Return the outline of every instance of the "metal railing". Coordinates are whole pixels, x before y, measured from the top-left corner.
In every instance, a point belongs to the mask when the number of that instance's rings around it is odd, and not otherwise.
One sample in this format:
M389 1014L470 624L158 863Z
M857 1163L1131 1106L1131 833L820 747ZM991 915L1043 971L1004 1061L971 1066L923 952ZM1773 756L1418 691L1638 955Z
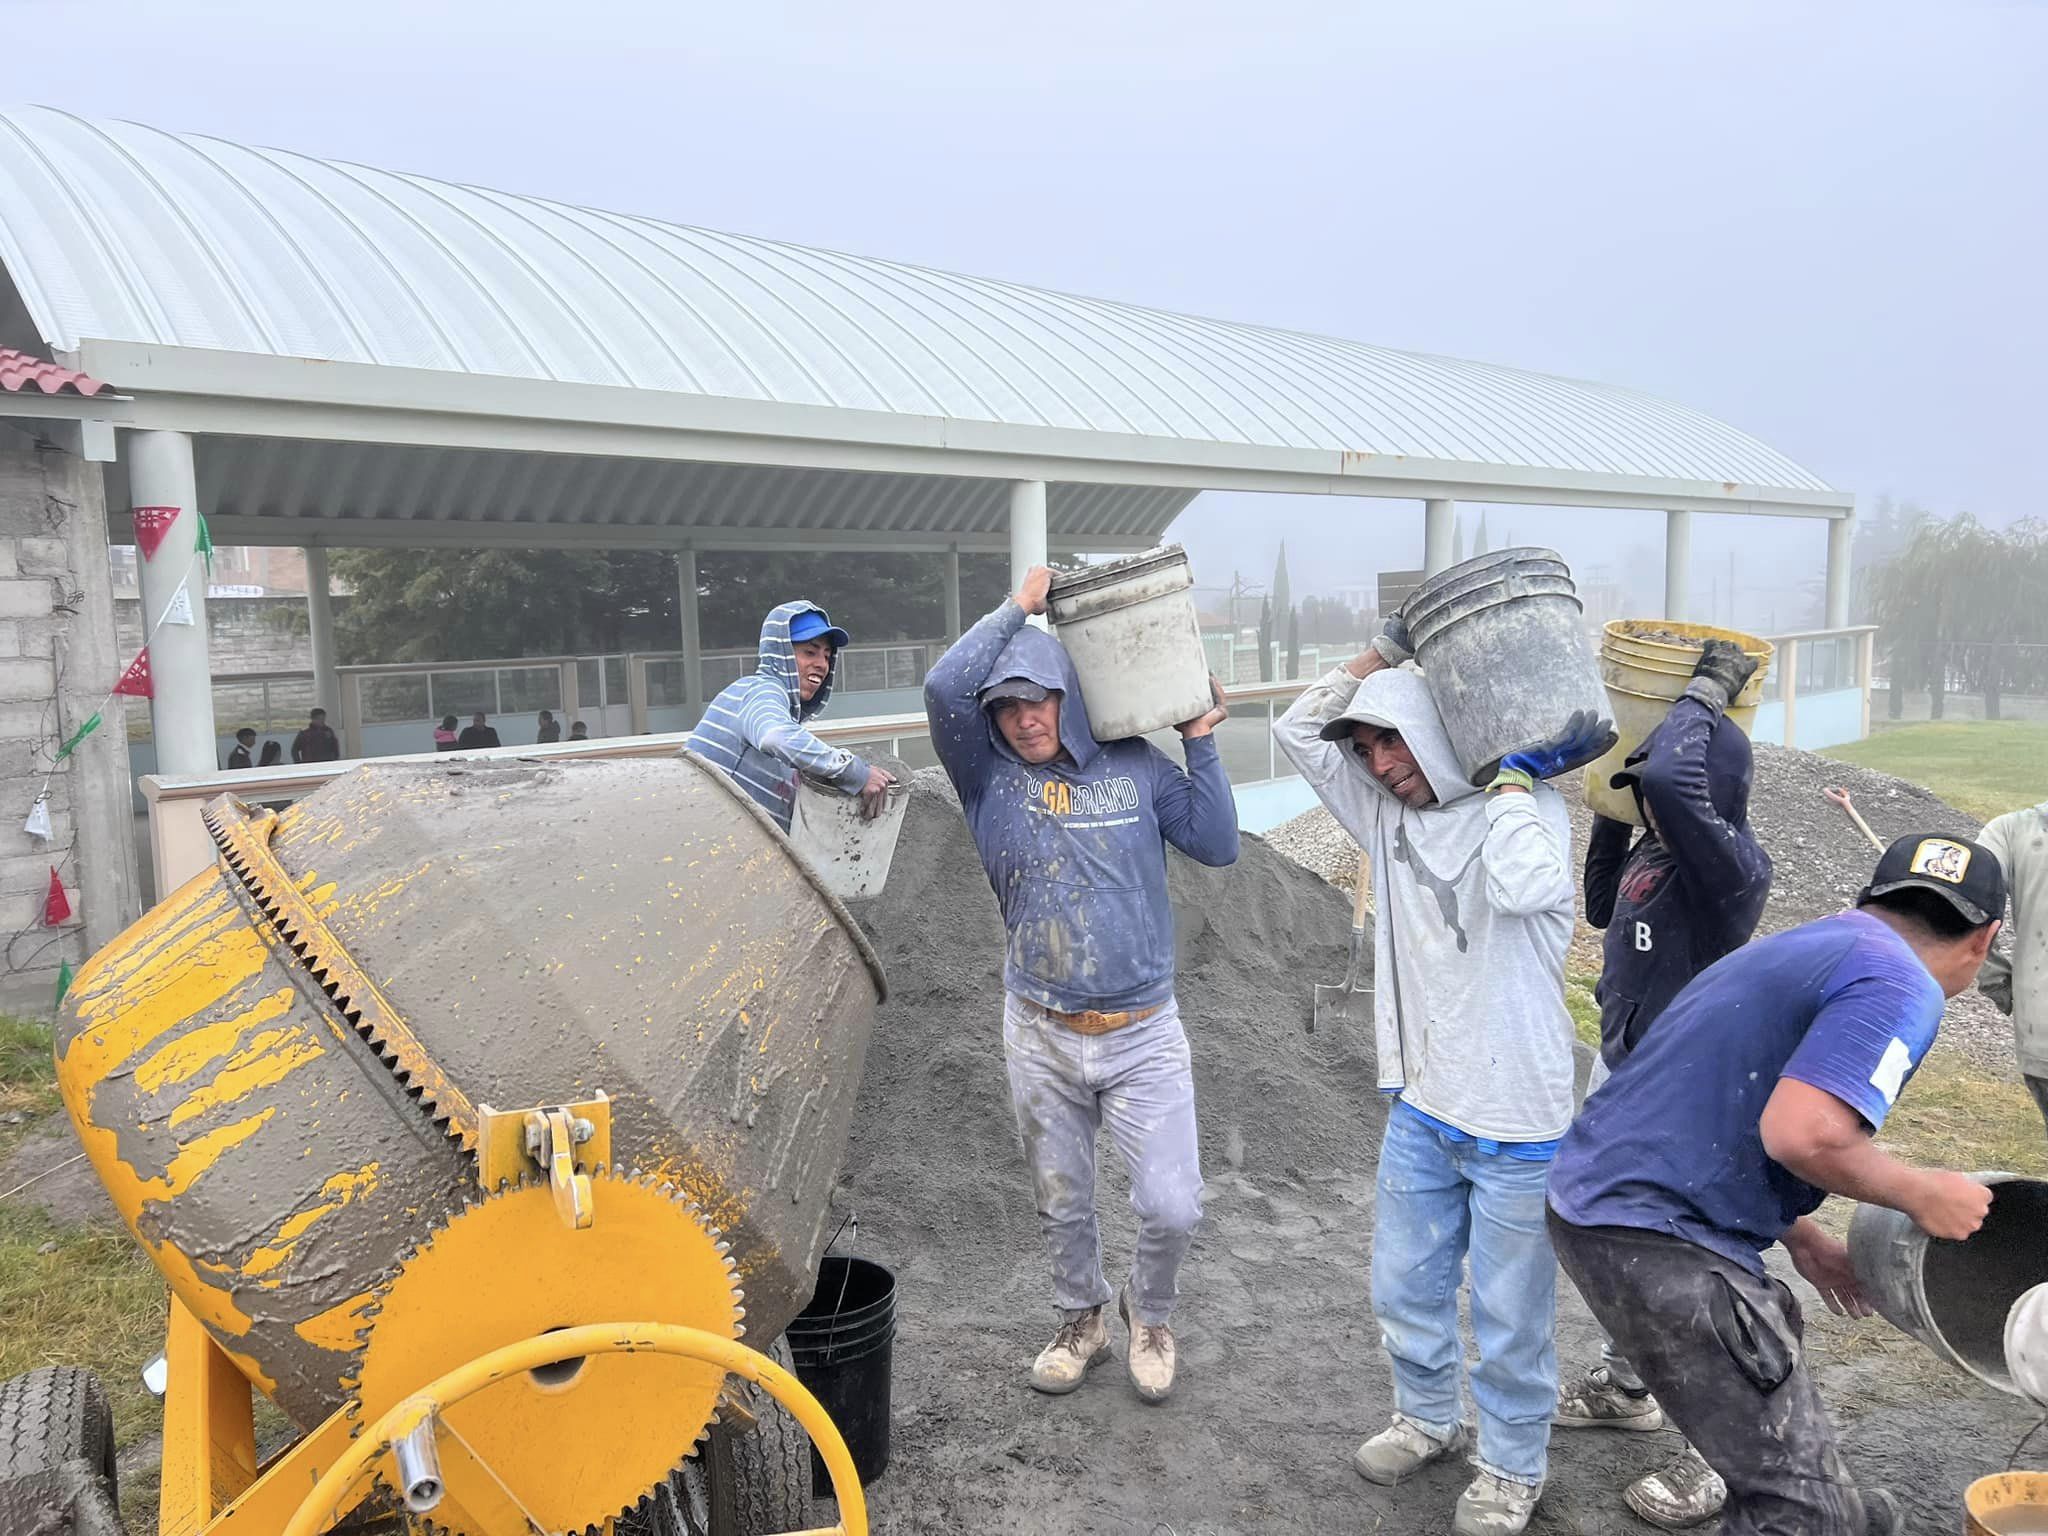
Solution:
M215 849L201 817L205 803L226 792L253 803L281 803L300 798L360 764L360 759L337 762L189 775L145 774L139 782L146 807L149 854L159 896L210 867ZM1244 784L1286 777L1271 730L1272 722L1311 680L1245 685L1224 690L1233 715L1215 733L1233 783ZM590 758L656 758L672 756L686 743L688 732L663 732L542 745L515 745L458 754L424 752L374 759L379 762L445 762L454 759L572 760ZM873 753L884 751L914 768L934 765L925 714L917 712L813 722L811 729L827 742Z

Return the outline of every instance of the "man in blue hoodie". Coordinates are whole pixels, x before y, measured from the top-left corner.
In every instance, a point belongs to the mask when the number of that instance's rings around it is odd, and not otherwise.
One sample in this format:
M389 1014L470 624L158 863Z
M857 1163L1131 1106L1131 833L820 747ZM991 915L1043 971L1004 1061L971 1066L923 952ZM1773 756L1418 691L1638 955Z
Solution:
M831 695L838 653L850 642L846 631L833 625L824 609L802 600L782 604L769 612L761 628L757 670L728 685L707 707L687 747L725 772L787 832L791 826L799 775L866 799L877 810L893 780L849 751L828 745L804 727L808 721L823 711Z
M1103 1274L1094 1194L1096 1134L1106 1123L1129 1172L1139 1229L1132 1275L1114 1295L1129 1333L1128 1370L1143 1401L1162 1402L1173 1386L1177 1354L1169 1325L1180 1267L1202 1213L1191 1058L1174 995L1174 928L1166 881L1165 843L1212 867L1230 865L1239 852L1236 810L1213 736L1223 708L1182 724L1186 772L1144 739L1096 741L1069 655L1052 635L1025 622L1045 610L1051 571L1032 569L1017 596L978 622L932 669L924 687L932 740L953 785L998 901L1007 931L1005 1046L1013 1104L1035 1188L1063 1323L1033 1364L1030 1383L1043 1393L1070 1393L1111 1350L1103 1310L1113 1294Z
M1596 993L1601 1009L1601 1053L1590 1085L1595 1091L1637 1046L1668 1005L1703 970L1749 941L1762 916L1772 882L1772 864L1746 820L1754 766L1749 738L1724 715L1758 665L1731 641L1709 640L1685 692L1612 780L1613 787L1631 789L1648 831L1631 846L1632 830L1626 823L1596 816L1584 870L1585 915L1589 925L1605 931L1602 975ZM1610 1339L1600 1364L1560 1396L1553 1422L1560 1427L1655 1431L1668 1422L1654 1397ZM1689 1446L1676 1460L1628 1485L1623 1498L1640 1517L1667 1530L1702 1524L1719 1513L1726 1499L1725 1483Z

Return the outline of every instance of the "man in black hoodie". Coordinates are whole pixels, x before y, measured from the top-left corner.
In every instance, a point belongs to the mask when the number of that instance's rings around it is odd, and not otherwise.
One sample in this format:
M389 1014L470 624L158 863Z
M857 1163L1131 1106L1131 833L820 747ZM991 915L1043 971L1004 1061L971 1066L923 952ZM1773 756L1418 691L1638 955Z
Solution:
M1732 641L1708 640L1686 692L1612 779L1613 788L1631 788L1648 831L1631 846L1632 828L1620 821L1596 816L1584 869L1586 921L1605 932L1603 973L1596 993L1601 1009L1601 1045L1590 1086L1594 1091L1635 1047L1666 1007L1698 973L1750 940L1761 917L1771 884L1772 863L1748 826L1747 813L1753 774L1750 741L1724 714L1758 665ZM1553 1423L1561 1427L1649 1431L1666 1427L1666 1418L1654 1398L1610 1340L1602 1363L1561 1394ZM1721 1478L1689 1447L1677 1461L1632 1483L1623 1496L1639 1516L1668 1530L1705 1523L1719 1512L1727 1496Z

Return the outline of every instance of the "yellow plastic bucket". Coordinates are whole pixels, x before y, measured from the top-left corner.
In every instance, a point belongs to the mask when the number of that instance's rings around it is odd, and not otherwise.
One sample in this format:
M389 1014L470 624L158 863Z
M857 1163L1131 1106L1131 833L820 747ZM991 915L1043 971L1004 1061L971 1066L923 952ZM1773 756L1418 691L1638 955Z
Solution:
M1609 781L1684 692L1707 639L1730 639L1760 663L1726 714L1746 735L1750 733L1774 652L1770 642L1742 632L1706 625L1656 619L1617 619L1605 625L1598 663L1618 732L1616 746L1586 769L1584 783L1586 803L1598 814L1634 825L1642 825L1632 792L1612 788Z
M2024 1471L1995 1474L1977 1479L1965 1491L1966 1532L1971 1536L2031 1536L2034 1532L2048 1531L2048 1473Z

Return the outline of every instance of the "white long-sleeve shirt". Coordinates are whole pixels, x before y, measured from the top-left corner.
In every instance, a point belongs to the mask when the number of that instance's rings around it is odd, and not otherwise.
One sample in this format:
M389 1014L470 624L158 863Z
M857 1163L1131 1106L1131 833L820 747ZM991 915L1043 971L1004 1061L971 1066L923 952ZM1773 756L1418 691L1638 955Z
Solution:
M1375 1014L1379 1083L1423 1112L1474 1136L1507 1142L1547 1141L1563 1136L1573 1113L1573 1029L1563 1001L1563 972L1575 901L1569 816L1557 790L1539 783L1532 793L1483 797L1464 777L1426 684L1417 671L1388 668L1361 681L1339 667L1305 692L1274 727L1277 742L1334 816L1371 856L1375 908ZM1324 724L1359 710L1401 733L1439 800L1420 810L1407 807L1375 780L1347 742L1322 740Z

